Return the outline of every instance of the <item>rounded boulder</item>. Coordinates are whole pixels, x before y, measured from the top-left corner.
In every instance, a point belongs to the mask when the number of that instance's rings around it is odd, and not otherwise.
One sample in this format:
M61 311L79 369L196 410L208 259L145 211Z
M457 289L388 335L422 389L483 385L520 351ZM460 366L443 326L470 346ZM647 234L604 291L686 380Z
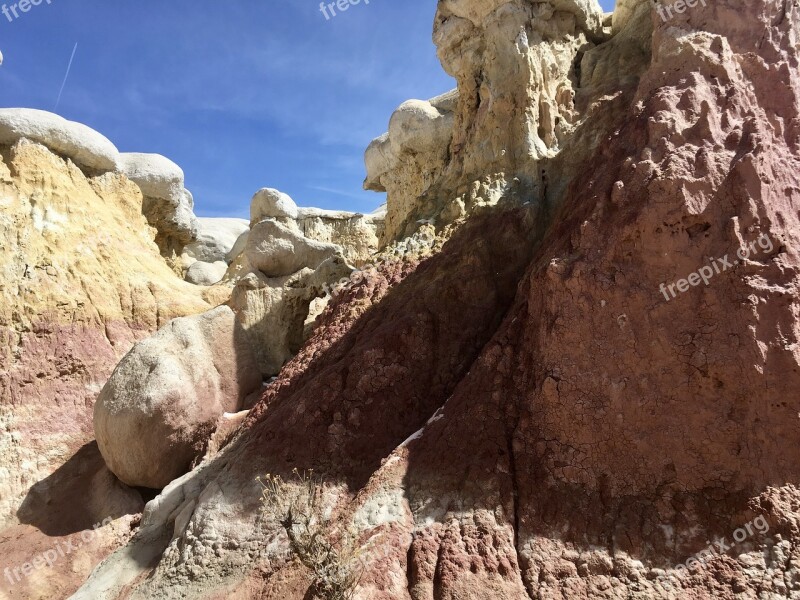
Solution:
M252 351L237 325L234 312L226 305L202 314L173 320L151 337L139 342L122 360L101 392L94 409L94 428L99 448L110 470L126 485L159 489L189 471L194 461L201 457L220 417L227 412L238 412L247 396L261 386L262 378Z

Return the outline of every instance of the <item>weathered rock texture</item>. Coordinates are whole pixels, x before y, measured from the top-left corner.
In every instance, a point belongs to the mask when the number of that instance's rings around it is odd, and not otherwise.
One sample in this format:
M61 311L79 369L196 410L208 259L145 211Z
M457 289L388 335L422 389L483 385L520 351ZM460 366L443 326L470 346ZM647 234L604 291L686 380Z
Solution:
M332 213L315 209L298 209L290 197L276 190L265 188L256 193L251 204L251 229L242 243L241 253L228 270L227 279L235 284L229 304L235 310L245 336L251 343L258 360L260 371L264 377L275 376L287 361L296 354L308 336L306 326L312 302L324 296L326 287L353 271L344 256L366 256L373 242L378 245L372 221L369 226L350 213ZM346 247L318 239L344 241ZM314 235L316 239L306 235L301 226Z
M262 379L248 341L244 337L229 306L222 306L203 314L176 319L153 336L137 344L118 366L100 394L94 407L94 430L99 448L109 468L122 482L135 487L162 488L186 472L203 453L220 417L227 412L239 412L247 395L261 387Z
M369 260L372 255L378 251L384 227L385 213L378 211L366 215L344 211L332 211L314 208L300 208L297 221L297 225L306 237L320 242L338 245L347 261L354 264L361 264Z
M306 324L312 302L324 296L326 287L349 275L352 269L341 255L334 254L322 263L313 266L304 266L287 275L270 277L258 269L254 269L238 281L231 296L230 305L237 313L243 334L250 342L256 355L260 372L265 377L277 375L281 369L299 350L307 338Z
M700 4L665 24L643 0L607 43L597 38L601 13L583 2L440 0L436 31L442 62L460 80L450 164L460 185L493 172L499 206L475 213L438 254L419 265L390 266L340 296L324 315L315 335L268 390L238 437L213 460L174 484L148 506L138 536L95 573L75 598L230 597L308 598L309 574L286 556L287 541L278 523L260 513L257 475L312 469L325 481L327 498L340 528L358 531L368 564L357 590L358 599L793 598L800 594L797 558L800 499L797 437L800 396L798 281L800 229L800 82L798 78L798 6L766 0L725 0ZM658 286L686 277L718 257L730 257L731 267L668 301ZM676 566L721 537L727 547L691 573L677 574ZM733 543L736 531L758 515L769 525ZM737 260L735 252L761 236L771 241ZM141 558L161 559L152 571ZM675 575L670 589L658 577Z
M119 154L115 146L108 139L85 125L67 120L57 115L40 110L21 108L0 108L0 145L12 145L23 138L45 145L54 152L72 161L82 167L102 172L116 170L119 163Z
M66 120L58 115L44 111L24 108L0 108L0 145L10 146L23 138L43 145L58 155L71 161L89 175L95 176L105 173L120 172L124 174L139 187L145 198L141 208L149 223L159 231L156 240L165 257L177 259L184 246L197 238L199 226L193 211L194 201L190 192L184 188L184 175L179 166L159 154L119 153L114 144L101 134L82 124ZM173 267L179 271L181 267L176 261Z
M229 304L199 315L175 320L151 337L137 344L119 365L100 394L94 410L94 425L99 448L111 471L127 485L160 489L188 471L202 456L222 414L240 412L247 396L261 387L263 377L276 375L284 364L296 354L308 336L310 303L324 296L324 289L353 270L343 258L341 247L306 238L297 226L298 211L289 197L274 190L260 190L253 199L252 212L255 219L227 283L233 284ZM187 279L204 286L216 283L225 275L226 263L195 262L188 270ZM187 250L201 252L204 259L231 251L205 239ZM219 239L219 227L206 238ZM234 245L234 236L229 234L226 245Z
M198 230L197 239L184 247L181 257L181 265L186 269L185 280L197 285L209 286L219 283L225 276L229 266L244 250L250 229L248 220L233 218L198 218Z
M240 237L249 231L249 223L246 219L226 218L198 218L198 231L197 240L187 245L184 249L183 263L189 267L193 261L199 261L213 263L222 261L231 262L235 256L231 256L236 243Z
M184 172L179 166L167 158L157 154L131 153L122 153L119 159L119 170L139 186L144 196L143 211L149 223L158 230L157 243L166 257L177 257L183 250L184 246L197 239L199 231L199 225L193 212L194 202L192 195L184 186Z
M274 219L265 219L252 227L244 254L250 265L268 277L280 277L290 275L306 267L315 268L328 259L336 255L340 250L336 245L323 243L307 238L297 228Z
M581 64L585 55L604 39L601 9L594 0L559 2L497 1L480 2L439 2L433 34L443 68L458 81L458 90L427 102L415 100L404 103L391 117L388 134L375 140L366 152L367 177L365 188L388 191L388 208L385 241L390 242L413 233L420 221L433 219L442 227L472 212L476 207L496 204L512 186L521 187L534 196L547 194L546 161L561 152L587 114L588 105L576 103L576 95L583 86Z
M74 163L60 158L42 146L23 139L12 146L0 146L0 384L0 527L22 522L13 533L0 532L0 555L32 558L39 552L25 545L47 515L63 514L67 533L74 533L106 518L114 494L99 492L97 499L88 487L70 497L64 485L40 486L59 469L62 478L71 482L110 475L99 459L94 468L73 457L93 439L92 408L97 394L113 369L138 338L144 337L174 318L208 309L199 289L178 279L160 256L154 235L141 212L143 199L138 187L119 174L85 175ZM48 597L47 581L58 582L57 573L73 573L60 584L68 587L87 574L100 557L98 551L109 546L103 542L58 562L57 571L37 575L37 597ZM65 503L95 506L78 526L69 517L70 509ZM7 592L15 598L28 597L24 583ZM31 487L38 485L38 510L31 509ZM51 543L44 537L37 542L40 546ZM30 508L18 514L21 504ZM94 490L107 489L95 483Z
M420 198L438 182L448 161L453 134L455 100L459 97L456 90L446 96L450 101L441 106L435 99L428 101L411 100L400 106L391 118L389 132L374 140L366 150L365 157L367 176L364 185L365 189L388 193L388 209L382 241L384 245L412 233L416 226L415 217L421 217Z
M251 202L251 228L267 219L276 219L294 229L299 229L303 236L314 241L338 245L347 260L356 263L362 263L378 250L380 238L384 231L385 211L379 211L366 215L342 211L334 211L315 208L298 208L290 196L275 189L265 188L255 194Z

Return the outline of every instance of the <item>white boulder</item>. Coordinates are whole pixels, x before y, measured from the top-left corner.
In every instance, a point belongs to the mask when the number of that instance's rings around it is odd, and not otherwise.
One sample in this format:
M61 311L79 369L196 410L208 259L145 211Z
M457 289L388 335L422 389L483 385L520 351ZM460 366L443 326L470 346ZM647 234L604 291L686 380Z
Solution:
M220 282L226 274L229 265L224 261L210 262L196 261L187 269L185 280L196 285L206 286L210 286Z
M119 160L119 170L140 187L144 196L166 200L176 207L181 203L184 190L184 172L178 165L169 159L159 154L133 153L121 153Z
M435 151L448 144L452 135L454 118L452 113L442 112L428 101L420 100L407 100L393 114L390 120L388 136L393 154L398 156L405 151L419 153Z
M247 396L262 386L262 379L255 357L238 324L232 308L221 306L203 314L173 320L151 337L139 342L121 361L100 394L94 409L94 427L98 446L110 470L125 484L135 487L162 488L189 470L193 462L202 455L220 417L227 412L238 412Z
M80 123L69 121L58 115L41 110L22 108L0 108L0 145L11 145L23 138L42 144L54 152L70 159L78 165L105 172L116 170L119 157L118 149L103 135Z
M268 277L281 277L293 274L304 268L316 269L323 262L341 253L341 248L334 244L319 242L305 237L293 222L291 226L272 219L267 219L255 225L250 232L244 253L251 266L258 270Z
M265 218L273 218L298 219L298 210L297 206L290 196L273 188L263 188L254 195L251 201L251 224L255 224L259 221Z
M249 223L246 219L226 218L198 218L198 232L197 239L183 248L186 258L210 263L221 261L226 261L240 236L249 230Z
M192 194L184 188L184 172L176 163L159 154L136 153L121 153L119 160L119 171L139 187L145 199L142 209L150 224L158 230L159 234L157 240L162 248L180 248L196 239L199 232L199 224L193 211L194 201Z
M250 231L248 227L248 230L242 233L236 241L232 249L231 249L226 257L226 261L230 264L234 262L244 251L245 247L246 248L249 237Z

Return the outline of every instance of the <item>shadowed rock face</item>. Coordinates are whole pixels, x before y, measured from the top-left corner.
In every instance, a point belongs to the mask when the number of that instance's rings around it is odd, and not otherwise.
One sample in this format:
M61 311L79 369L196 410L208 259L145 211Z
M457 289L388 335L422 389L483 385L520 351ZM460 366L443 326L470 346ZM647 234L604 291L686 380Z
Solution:
M116 597L129 582L136 598L190 595L303 598L310 586L307 573L284 557L286 543L278 526L260 518L257 475L313 468L324 479L333 511L368 547L357 599L569 598L787 598L797 594L798 492L797 419L800 413L797 292L800 149L796 7L762 0L719 0L663 24L646 2L632 6L614 38L587 49L575 78L578 119L545 173L527 172L535 185L500 191L497 209L477 211L436 256L419 265L391 266L344 293L324 316L317 332L266 393L236 440L215 459L172 486L146 510L143 529L125 552L161 555L160 563L144 583L121 552L94 575L76 598ZM541 26L591 30L591 14L577 2L505 3L440 1L438 28L452 24L452 72L471 73L483 46L508 44L502 24L522 24L529 42ZM496 116L481 100L462 146L478 145L497 165L510 160L479 145ZM675 568L720 537L729 546L690 573ZM464 76L459 102L492 97L501 115L505 96L464 94L484 87ZM689 276L724 257L731 262L701 284ZM521 110L539 111L543 105L530 98L507 113L522 127ZM457 163L469 174L476 154L467 152ZM514 153L522 171L542 164ZM760 517L768 527L745 530Z

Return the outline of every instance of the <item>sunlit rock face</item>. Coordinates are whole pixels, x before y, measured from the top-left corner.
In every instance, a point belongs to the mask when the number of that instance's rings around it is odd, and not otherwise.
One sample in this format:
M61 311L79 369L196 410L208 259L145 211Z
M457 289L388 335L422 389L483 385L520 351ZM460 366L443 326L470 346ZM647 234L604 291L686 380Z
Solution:
M366 151L367 189L388 192L388 210L384 244L414 233L421 221L434 220L439 228L462 218L481 205L493 205L508 196L541 198L546 192L541 169L564 148L586 112L574 100L581 88L581 64L583 56L607 35L602 26L603 12L594 0L570 2L488 2L442 1L438 5L433 36L443 68L457 80L457 90L429 101L409 100L392 115L388 133L374 141Z
M765 0L717 0L663 23L649 1L627 2L599 33L599 11L575 2L506 3L440 2L435 32L443 62L460 84L456 103L410 102L370 152L371 183L389 191L388 236L402 236L419 221L466 217L439 252L421 263L385 264L336 299L310 339L263 394L231 446L171 486L147 507L137 539L97 569L75 598L267 597L300 600L314 595L313 575L293 557L284 526L261 510L260 475L314 470L332 527L322 534L337 542L347 533L361 548L356 600L670 598L793 598L798 592L796 559L800 498L798 303L800 256L800 89L797 6ZM722 256L734 262L705 285L683 280ZM417 169L450 136L446 153L430 174ZM716 547L691 574L686 567L713 542ZM571 105L557 93L561 84L572 91Z

